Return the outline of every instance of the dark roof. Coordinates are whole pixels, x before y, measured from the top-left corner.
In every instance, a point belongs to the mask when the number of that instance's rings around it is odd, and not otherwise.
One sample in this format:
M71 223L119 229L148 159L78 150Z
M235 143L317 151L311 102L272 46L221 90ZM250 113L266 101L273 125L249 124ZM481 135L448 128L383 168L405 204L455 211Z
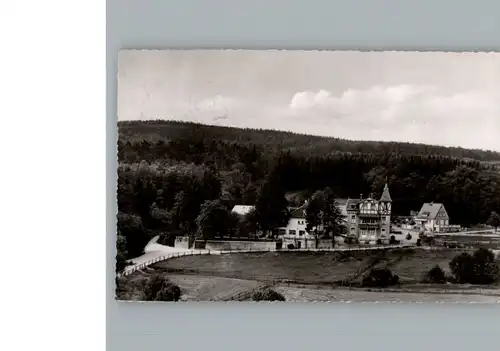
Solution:
M346 208L347 210L352 209L356 209L357 204L363 200L360 199L348 199L346 203Z

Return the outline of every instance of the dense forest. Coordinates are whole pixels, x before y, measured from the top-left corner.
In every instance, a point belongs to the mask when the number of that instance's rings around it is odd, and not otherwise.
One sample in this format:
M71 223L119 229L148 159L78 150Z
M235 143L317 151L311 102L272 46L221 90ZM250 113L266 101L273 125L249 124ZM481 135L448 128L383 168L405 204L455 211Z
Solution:
M390 154L394 153L402 155L434 155L481 161L500 162L500 152L481 150L476 150L411 143L366 141L354 141L337 138L308 135L274 130L248 129L205 125L186 122L155 120L157 121L127 121L119 122L119 141L134 143L145 141L150 142L169 142L175 140L189 141L198 140L216 140L242 146L257 145L266 150L273 152L290 151L309 156L327 156L340 153L363 154ZM127 156L131 158L144 156L130 153ZM135 161L141 161L136 158Z
M274 131L207 126L190 123L163 121L147 122L120 122L118 144L118 247L119 261L140 255L147 240L158 233L168 240L175 235L203 236L210 232L228 235L244 235L256 228L256 220L262 229L286 216L279 212L279 206L298 206L318 190L328 188L338 198L366 196L371 193L379 195L387 180L393 200L394 215L408 215L411 210L419 210L423 202L444 202L453 224L469 225L486 222L492 211L500 212L500 175L498 167L500 156L498 152L403 143L352 141ZM228 211L236 204L263 204L259 219L245 221L232 216Z

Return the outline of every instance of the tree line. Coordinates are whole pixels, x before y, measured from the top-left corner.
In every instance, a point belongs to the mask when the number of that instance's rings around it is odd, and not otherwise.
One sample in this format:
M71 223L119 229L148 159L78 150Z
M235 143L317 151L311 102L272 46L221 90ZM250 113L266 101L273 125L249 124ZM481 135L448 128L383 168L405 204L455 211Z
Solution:
M466 149L458 147L445 147L441 146L402 142L354 141L339 138L316 136L283 131L246 128L239 128L205 125L187 122L155 120L156 121L124 121L118 123L119 141L137 146L144 142L149 142L152 148L161 149L171 141L186 140L192 143L215 140L240 145L255 145L272 152L279 152L287 150L305 155L321 156L341 153L360 154L376 154L425 155L437 155L461 159L465 158L480 161L500 161L500 153L495 151ZM144 159L145 153L138 155L140 159Z

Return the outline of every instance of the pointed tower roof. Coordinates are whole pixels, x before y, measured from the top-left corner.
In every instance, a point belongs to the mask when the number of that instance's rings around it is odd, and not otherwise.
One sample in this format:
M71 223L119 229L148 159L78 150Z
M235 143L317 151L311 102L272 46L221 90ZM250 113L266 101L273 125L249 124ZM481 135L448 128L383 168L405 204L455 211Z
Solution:
M389 191L388 184L386 183L382 194L380 200L382 202L392 202L392 200Z

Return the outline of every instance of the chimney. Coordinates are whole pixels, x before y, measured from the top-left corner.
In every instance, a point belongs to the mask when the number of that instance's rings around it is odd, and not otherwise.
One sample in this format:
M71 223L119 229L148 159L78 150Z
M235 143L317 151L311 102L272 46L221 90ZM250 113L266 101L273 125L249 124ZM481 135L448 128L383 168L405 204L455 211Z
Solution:
M363 194L361 192L360 197L361 200L363 198Z

